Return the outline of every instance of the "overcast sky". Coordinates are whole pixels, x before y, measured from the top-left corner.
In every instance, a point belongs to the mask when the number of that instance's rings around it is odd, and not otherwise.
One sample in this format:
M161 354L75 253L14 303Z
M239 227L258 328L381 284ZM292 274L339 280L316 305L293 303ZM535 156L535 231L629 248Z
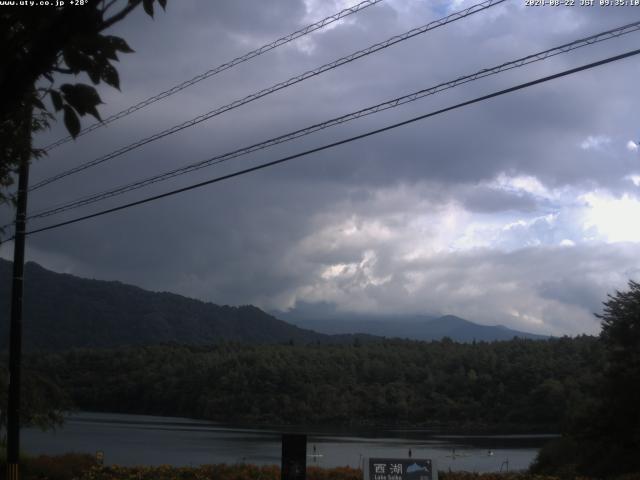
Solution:
M55 271L134 284L151 290L168 291L221 304L254 304L271 311L318 304L334 306L341 313L454 314L482 324L501 324L521 330L555 335L599 332L598 313L606 294L625 287L629 279L640 279L640 166L637 80L640 76L640 56L631 58L461 109L278 166L159 201L28 237L27 258ZM511 1L419 36L249 104L32 193L30 212L251 144L398 96L640 19L640 7L526 7L523 0ZM166 13L158 12L153 21L140 11L121 22L112 33L125 37L136 53L123 56L119 65L122 92L100 86L104 117L356 2L349 0L244 0L222 1L170 0ZM55 150L32 166L32 183L350 53L473 4L466 1L386 0L345 20L243 64ZM519 83L640 47L640 32L464 85L413 103L72 212L31 223L37 227L159 193L374 129ZM45 145L65 134L61 122L35 142ZM1 246L0 255L11 258L11 244ZM11 219L5 207L1 218Z

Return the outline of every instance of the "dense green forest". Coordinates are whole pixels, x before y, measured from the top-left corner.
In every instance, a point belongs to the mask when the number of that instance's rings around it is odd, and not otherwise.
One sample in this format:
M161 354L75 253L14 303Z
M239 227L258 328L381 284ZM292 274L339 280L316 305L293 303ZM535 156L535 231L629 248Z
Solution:
M599 364L602 353L596 338L585 336L573 339L566 338L543 341L515 340L504 342L461 344L446 340L439 342L386 341L378 343L327 346L266 345L260 346L226 344L209 347L160 346L102 350L79 350L28 357L29 366L58 381L79 409L128 413L187 416L226 422L272 424L401 424L479 428L558 431L570 417L569 413L583 409L587 391L599 380L593 366Z

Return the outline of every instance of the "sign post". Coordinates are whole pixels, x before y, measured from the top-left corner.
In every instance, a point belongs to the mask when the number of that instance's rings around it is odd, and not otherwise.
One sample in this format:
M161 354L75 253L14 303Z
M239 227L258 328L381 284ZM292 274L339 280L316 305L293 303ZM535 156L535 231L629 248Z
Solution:
M365 480L437 480L438 476L432 460L428 459L402 458L369 458L366 464Z
M283 434L282 439L281 480L305 480L306 476L306 455L307 439L306 435L298 434Z

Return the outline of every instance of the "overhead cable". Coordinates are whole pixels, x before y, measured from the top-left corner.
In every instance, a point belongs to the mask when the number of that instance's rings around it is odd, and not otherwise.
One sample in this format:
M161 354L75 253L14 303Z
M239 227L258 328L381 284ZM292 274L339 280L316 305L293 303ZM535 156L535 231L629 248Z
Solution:
M251 102L288 87L376 52L434 29L464 18L502 3L507 0L486 0L417 28L412 29L404 33L393 37L311 70L235 101L182 123L118 149L95 159L40 181L30 187L30 191L35 190L58 180L100 164L129 152L142 146L198 124L202 122Z
M81 136L129 115L154 103L177 93L199 82L238 65L317 30L321 29L339 20L376 4L384 0L365 0L351 7L342 10L317 22L306 26L290 34L262 46L230 61L222 64L144 100L87 127L81 130L77 136ZM44 151L49 151L72 140L73 136L66 136L44 147Z
M285 157L194 184L104 210L65 221L28 231L25 233L29 235L55 229L140 205L212 184L277 165L312 154L372 136L457 109L516 91L607 64L640 54L640 48L631 51L577 67L508 88L448 107L361 134Z
M586 46L628 34L640 30L640 20L633 23L619 27L514 60L489 68L483 69L471 74L399 97L344 115L319 123L245 147L178 168L144 179L84 197L29 215L27 219L43 218L87 205L116 196L207 167L211 166L276 145L299 138L324 129L406 104L436 93L492 75L517 68Z

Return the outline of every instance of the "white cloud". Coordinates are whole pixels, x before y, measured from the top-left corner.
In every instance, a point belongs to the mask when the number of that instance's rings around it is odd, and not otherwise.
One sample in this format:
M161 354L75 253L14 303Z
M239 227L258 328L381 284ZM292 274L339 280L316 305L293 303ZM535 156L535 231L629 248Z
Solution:
M595 228L608 242L640 242L640 222L636 221L640 218L640 201L626 194L618 198L609 194L595 191L582 195L581 198L588 206L584 225L584 229Z
M310 233L298 246L292 257L307 259L323 266L301 286L293 286L287 297L289 307L297 301L335 303L340 310L366 313L419 313L442 312L454 314L486 324L502 323L518 329L554 334L598 332L598 323L592 314L609 292L616 288L624 288L626 280L640 275L640 263L634 255L640 252L640 244L602 244L603 240L614 242L636 238L628 232L616 231L619 226L603 223L602 217L612 216L609 209L640 208L629 198L616 199L603 193L592 192L581 195L582 204L550 213L538 211L526 216L511 214L472 215L449 198L433 199L434 185L395 186L377 190L366 202L333 206L331 213L322 215L323 228ZM502 182L540 192L550 192L539 182L528 180ZM595 231L594 240L585 239L585 224ZM574 201L575 190L560 200ZM571 278L580 279L580 284L570 283Z
M637 143L633 141L629 140L626 145L627 150L634 152L638 151L639 147Z
M611 138L605 135L598 135L594 136L589 136L581 142L580 146L583 150L600 149L607 145L611 143Z
M445 253L427 258L409 260L396 257L384 246L380 246L360 261L359 265L350 268L346 279L342 275L314 279L294 291L291 297L299 301L335 303L343 311L378 313L418 313L447 312L485 324L503 324L523 330L551 334L598 333L599 323L592 313L598 311L607 294L617 288L624 288L629 278L637 278L640 273L640 244L621 247L609 245L568 247L564 246L527 248L507 253L482 249L472 251ZM384 282L372 281L382 278Z
M491 187L508 191L520 191L549 198L551 192L541 183L539 179L534 176L522 175L511 176L501 172L493 181L487 183L487 185Z
M640 175L634 174L633 175L629 175L625 177L625 179L630 180L636 187L640 187Z
M316 22L323 18L327 17L359 3L351 0L304 0L306 11L305 22L312 23ZM324 27L324 31L328 31L343 23L353 23L357 21L356 16L351 15L330 24Z

